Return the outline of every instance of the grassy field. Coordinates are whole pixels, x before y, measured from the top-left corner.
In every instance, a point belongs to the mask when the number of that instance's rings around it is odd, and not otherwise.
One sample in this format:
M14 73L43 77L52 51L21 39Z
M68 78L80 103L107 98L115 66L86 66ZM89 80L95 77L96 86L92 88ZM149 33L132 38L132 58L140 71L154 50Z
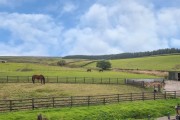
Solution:
M175 70L180 71L180 54L172 55L156 56L146 57L138 58L124 59L114 60L110 60L111 64L112 64L112 68L130 69L135 69L152 70L158 70L173 71ZM95 68L96 64L97 63L93 63L86 66L88 68Z
M170 100L166 100L146 101L124 102L117 104L112 104L95 106L85 107L84 107L62 108L38 110L21 111L4 113L0 113L0 119L3 120L33 120L37 119L37 115L41 113L43 117L45 117L49 120L124 120L124 119L128 120L132 120L136 119L141 120L146 120L148 119L148 115L151 115L151 119L163 116L167 116L168 111L172 115L176 114L175 113L174 105L175 106L179 103L180 99L168 99Z
M0 84L0 99L12 99L17 98L15 99L21 98L26 98L49 97L54 97L73 96L79 96L98 95L116 94L129 93L139 93L143 91L148 91L148 89L145 89L138 87L123 85L114 85L88 84L57 84L51 83L44 85L39 84L23 83L9 83L7 84Z
M69 77L87 77L110 78L108 77L113 78L151 78L156 77L151 75L137 74L129 73L113 71L109 71L99 72L96 70L92 70L92 72L88 72L86 70L88 69L84 68L72 68L56 66L52 66L39 64L27 63L13 63L7 62L9 63L0 63L0 76L31 76L35 74L42 74L46 76L52 76Z
M179 99L174 100L165 100L138 102L124 102L122 103L103 106L79 107L72 108L54 109L40 110L5 113L0 113L0 120L21 120L19 119L28 120L33 120L37 118L37 114L41 113L50 120L104 120L127 119L136 118L141 119L146 118L150 113L153 117L157 117L165 115L169 112L174 113L172 106L174 106L178 103ZM83 77L106 78L155 78L156 76L141 74L137 74L122 72L115 71L111 70L102 72L98 72L95 66L95 62L84 67L79 67L92 61L80 60L67 60L70 67L61 67L56 65L57 61L61 58L53 58L19 57L14 57L13 59L10 57L5 57L7 58L0 57L0 60L7 60L7 63L0 63L0 77L5 76L31 76L34 74L42 74L46 76L73 77ZM136 87L120 85L108 85L86 84L49 84L43 85L39 84L23 83L4 83L0 85L0 99L10 99L23 98L41 97L64 96L81 96L106 94L110 94L131 93L136 92L149 91L148 90ZM180 70L179 63L180 59L180 55L169 55L165 56L149 57L131 59L111 60L112 66L114 68L137 69L162 70ZM86 72L87 68L93 68L91 72ZM69 68L74 66L77 68Z

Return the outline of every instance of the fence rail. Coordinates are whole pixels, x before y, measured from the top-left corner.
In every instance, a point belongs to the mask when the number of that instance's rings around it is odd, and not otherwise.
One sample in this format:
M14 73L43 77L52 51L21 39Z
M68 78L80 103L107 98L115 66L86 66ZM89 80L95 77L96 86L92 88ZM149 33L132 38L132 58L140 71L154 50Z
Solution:
M52 76L45 76L46 82L47 83L84 83L89 84L87 83L92 84L125 84L125 79L123 78L103 78L87 77L68 77ZM32 81L32 77L30 76L0 76L0 83L31 83ZM35 82L37 82L36 80Z
M125 79L125 83L128 84L137 86L141 87L145 87L145 83L148 82L163 82L164 80L164 78L155 78L151 79Z
M83 106L97 105L101 104L116 103L125 101L148 100L167 99L175 98L179 97L176 95L180 94L180 90L178 94L177 91L167 91L163 93L147 92L137 93L119 94L108 95L86 96L79 96L61 97L42 98L18 99L16 101L15 99L7 100L0 100L0 112L13 111L17 110L32 109L32 110L40 108L51 108L64 107Z

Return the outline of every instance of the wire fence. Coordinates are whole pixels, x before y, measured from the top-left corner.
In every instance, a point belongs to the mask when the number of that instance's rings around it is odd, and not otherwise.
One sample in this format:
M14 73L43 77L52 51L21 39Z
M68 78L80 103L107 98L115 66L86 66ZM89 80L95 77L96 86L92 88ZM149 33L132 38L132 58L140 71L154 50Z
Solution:
M52 76L45 76L46 82L47 83L78 83L95 84L125 84L125 79L123 78L103 78L87 77L68 77ZM32 77L30 76L0 76L0 83L32 83ZM34 81L37 82L39 81Z
M136 93L119 94L105 95L87 96L79 96L61 97L37 98L19 99L1 100L0 101L0 112L14 111L18 110L33 109L31 110L42 108L59 108L64 107L83 106L98 105L102 104L105 105L111 103L116 103L126 101L148 100L167 99L171 99L175 98L180 97L180 90L177 94L177 91L167 91L163 93L148 92Z

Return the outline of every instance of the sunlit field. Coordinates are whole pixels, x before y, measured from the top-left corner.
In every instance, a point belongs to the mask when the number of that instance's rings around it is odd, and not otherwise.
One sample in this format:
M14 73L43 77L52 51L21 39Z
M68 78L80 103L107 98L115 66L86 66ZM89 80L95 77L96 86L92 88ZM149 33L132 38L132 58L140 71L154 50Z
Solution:
M179 64L180 59L180 55L178 54L176 55L172 55L156 56L147 57L137 58L122 59L114 60L110 60L111 64L112 64L112 68L131 69L135 69L150 70L163 70L167 71L178 70L176 71L180 70L180 62ZM85 67L95 68L96 64L97 63L93 63L88 65Z
M147 75L143 74L137 74L121 72L108 70L103 72L99 72L98 70L94 70L93 68L92 72L87 72L87 69L85 68L72 68L56 66L52 66L39 64L25 63L0 63L0 76L31 76L35 74L42 74L46 76L52 76L69 77L84 77L107 78L152 78L156 76Z
M42 85L39 83L34 84L28 83L7 83L9 84L3 83L5 84L0 84L0 99L9 99L16 98L16 99L26 98L49 97L54 97L73 96L80 96L99 95L115 94L130 93L138 93L144 91L148 91L144 89L143 88L131 86L123 85L114 85L88 84L70 84L52 83L48 83L44 85Z

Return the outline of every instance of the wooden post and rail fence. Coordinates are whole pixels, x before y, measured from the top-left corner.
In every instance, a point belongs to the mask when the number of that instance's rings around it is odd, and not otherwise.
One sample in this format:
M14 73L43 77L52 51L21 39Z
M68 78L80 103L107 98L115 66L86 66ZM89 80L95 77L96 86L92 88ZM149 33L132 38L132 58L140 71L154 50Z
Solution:
M46 82L47 83L78 83L95 84L125 84L125 79L123 78L103 78L87 77L68 77L52 76L45 76ZM32 83L32 76L0 76L0 83Z
M40 108L59 108L64 107L83 106L97 105L101 104L105 105L111 103L116 103L126 101L148 100L167 99L173 99L180 97L180 90L179 92L175 91L167 91L163 93L148 92L136 93L119 94L105 95L87 96L78 96L60 97L54 97L36 98L18 99L0 100L0 112L15 111L17 110L32 109L32 110Z

